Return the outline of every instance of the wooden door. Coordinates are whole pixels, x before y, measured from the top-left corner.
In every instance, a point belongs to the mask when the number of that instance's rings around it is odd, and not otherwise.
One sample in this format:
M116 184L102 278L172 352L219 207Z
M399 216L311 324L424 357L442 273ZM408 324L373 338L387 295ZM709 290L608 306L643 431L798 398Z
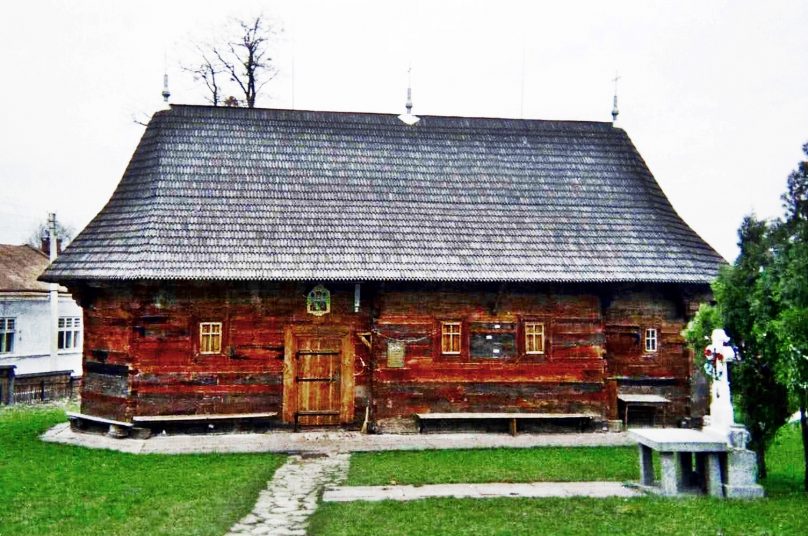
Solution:
M287 423L306 426L326 426L352 422L354 415L354 343L347 328L332 326L288 326L285 333L284 355L283 420Z
M295 379L297 386L297 403L298 425L338 425L341 400L341 340L335 337L301 336L296 338L296 347L297 373Z

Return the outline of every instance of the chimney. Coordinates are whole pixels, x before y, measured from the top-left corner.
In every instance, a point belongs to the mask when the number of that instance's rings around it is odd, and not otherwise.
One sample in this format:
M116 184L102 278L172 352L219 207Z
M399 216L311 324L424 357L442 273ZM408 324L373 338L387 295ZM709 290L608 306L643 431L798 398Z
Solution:
M41 238L40 247L40 251L49 257L50 253L50 239L46 231ZM58 237L56 241L57 251L57 255L60 255L62 251L62 239Z

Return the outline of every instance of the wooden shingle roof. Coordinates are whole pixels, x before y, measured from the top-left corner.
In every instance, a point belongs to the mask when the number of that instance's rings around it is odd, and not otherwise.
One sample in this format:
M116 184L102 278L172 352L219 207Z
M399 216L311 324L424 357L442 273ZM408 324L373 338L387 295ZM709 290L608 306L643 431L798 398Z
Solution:
M0 292L46 292L50 289L48 284L37 280L38 276L42 273L49 264L48 257L37 249L28 245L18 245L0 244ZM62 291L67 290L62 287Z
M624 131L608 123L425 116L414 126L405 125L393 115L187 106L176 106L154 115L121 181L108 203L43 276L44 280L123 279L523 281L589 282L647 281L705 283L713 280L723 259L679 218Z

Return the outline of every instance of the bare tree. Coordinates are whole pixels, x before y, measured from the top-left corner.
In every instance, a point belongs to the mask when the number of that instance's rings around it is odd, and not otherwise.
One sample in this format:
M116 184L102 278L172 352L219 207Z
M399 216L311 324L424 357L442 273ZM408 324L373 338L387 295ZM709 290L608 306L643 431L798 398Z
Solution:
M214 106L219 106L221 98L221 80L216 78L224 72L216 60L211 60L211 54L206 52L201 46L196 45L196 49L200 56L200 60L199 64L193 67L182 67L185 71L190 72L193 76L195 81L201 80L204 84L209 94L208 101Z
M193 74L195 80L203 82L208 93L208 101L215 107L227 102L231 106L235 97L224 98L227 82L232 83L244 97L243 102L248 108L253 108L262 88L276 76L277 72L269 55L270 42L276 30L260 15L250 20L234 20L230 38L220 45L195 45L200 57L200 63L183 69Z

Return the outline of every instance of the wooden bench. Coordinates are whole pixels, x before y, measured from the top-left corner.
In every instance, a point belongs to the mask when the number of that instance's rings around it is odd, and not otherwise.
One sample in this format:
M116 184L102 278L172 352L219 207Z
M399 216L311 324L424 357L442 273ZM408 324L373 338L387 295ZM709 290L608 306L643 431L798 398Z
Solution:
M507 420L509 423L509 432L514 436L518 434L517 423L518 420L537 420L541 421L560 420L575 420L579 422L579 430L583 430L584 424L599 416L595 414L585 413L487 413L472 412L470 413L457 412L451 413L420 413L415 415L419 420L419 432L423 433L423 423L426 421L449 420Z
M68 411L66 414L71 423L71 427L75 426L80 429L83 427L82 423L85 422L107 425L109 426L107 434L111 437L118 438L128 437L129 431L133 426L133 423L125 422L107 418Z
M104 424L114 425L122 427L131 427L134 425L132 423L110 419L97 416L89 415L76 412L72 412L68 411L66 414L70 420L84 420L97 423Z
M278 412L257 412L253 413L213 414L192 414L170 415L140 415L132 417L133 423L142 426L144 430L151 430L154 425L162 425L166 426L177 425L181 427L184 424L207 424L209 429L214 429L213 422L227 422L235 425L243 421L254 421L271 419L277 416Z
M204 422L230 420L245 420L268 419L277 416L277 412L262 412L258 413L222 414L200 414L178 415L145 415L135 416L131 419L136 423L173 423L196 422Z

